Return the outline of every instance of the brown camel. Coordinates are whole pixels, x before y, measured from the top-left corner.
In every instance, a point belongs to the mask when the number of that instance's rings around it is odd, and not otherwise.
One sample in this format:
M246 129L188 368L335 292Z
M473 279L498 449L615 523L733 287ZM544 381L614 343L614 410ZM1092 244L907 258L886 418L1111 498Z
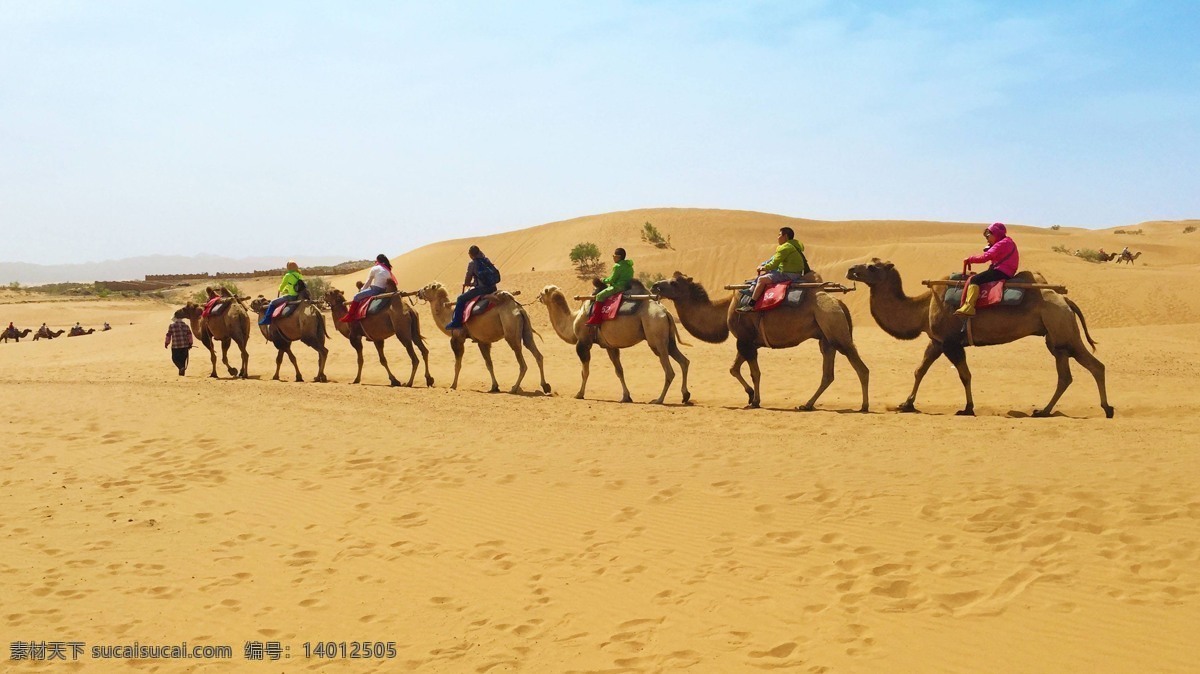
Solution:
M1105 252L1103 248L1097 250L1103 261L1107 262L1113 260L1121 254L1116 252L1110 253Z
M564 295L557 287L551 285L544 288L538 298L546 307L555 332L566 342L574 345L582 366L582 384L575 397L583 400L589 375L591 346L595 343L607 351L622 387L622 403L631 402L632 398L625 381L620 352L645 340L659 360L664 372L664 385L660 394L652 403L662 404L675 375L669 359L675 359L682 371L681 391L683 403L690 404L690 392L687 385L689 360L679 349L680 338L674 319L658 301L641 301L634 315L620 315L595 327L585 324L590 315L591 302L586 302L575 311L571 310ZM645 294L646 290L638 285L630 290L630 294Z
M68 335L70 337L89 335L94 333L96 329L92 328L85 330L81 328L78 329L72 328Z
M229 305L219 316L201 316L203 307L189 301L183 308L184 317L188 319L193 333L209 351L212 365L210 378L218 378L216 367L216 342L220 342L222 361L231 377L248 378L248 363L249 357L247 346L250 333L250 318L241 298L229 297L226 293L226 301ZM228 361L228 352L231 342L237 344L241 353L241 370L233 368ZM211 298L217 294L210 288L205 289Z
M491 353L491 344L504 339L513 351L519 366L519 374L509 393L519 393L528 368L523 354L522 345L531 352L539 369L540 387L546 395L552 391L545 378L543 357L534 340L534 331L528 314L509 292L501 291L487 297L494 303L490 309L481 315L473 315L462 329L447 331L444 326L452 320L452 307L447 290L437 281L418 291L418 298L428 302L435 322L441 331L450 337L450 345L455 357L454 379L451 388L456 390L467 338L476 341L491 378L491 393L499 392L500 388L495 376Z
M272 380L279 380L283 358L286 353L295 370L295 382L302 382L303 378L299 369L297 360L291 348L292 342L299 341L318 352L318 373L313 381L320 382L328 382L324 372L328 351L325 345L326 333L325 317L311 300L306 290L301 292L299 303L291 315L274 319L268 324L259 326L263 336L277 348L276 369ZM261 318L265 313L270 301L260 294L250 305L251 310Z
M62 335L66 331L63 330L52 331L48 329L38 331L34 336L32 341L36 341L39 339L47 339L47 340L56 338Z
M424 363L426 385L432 388L434 381L428 366L428 350L421 334L418 314L399 297L394 297L386 310L352 323L346 323L341 320L346 314L348 309L344 294L339 289L330 289L325 296L325 301L329 304L336 329L349 340L357 355L358 371L352 384L360 384L363 365L363 339L371 341L376 347L381 365L385 368L392 386L413 386L419 363ZM384 354L385 341L394 336L403 344L410 358L412 367L409 381L403 385L391 372ZM418 360L414 346L420 351L422 359Z
M0 335L0 343L6 342L10 339L16 342L30 334L32 330L27 328L21 331L14 327L12 328L5 328L3 332Z
M942 354L957 368L966 395L966 405L959 415L974 415L970 372L966 362L964 323L942 299L941 288L910 298L904 294L900 275L892 263L876 260L871 263L852 266L846 278L867 284L870 289L870 310L880 327L894 337L905 340L915 339L923 333L931 338L916 372L912 392L898 410L905 412L916 412L915 401L919 386L930 365ZM1108 419L1114 415L1114 408L1108 404L1105 385L1105 366L1084 346L1083 335L1094 350L1096 344L1088 332L1083 314L1072 300L1050 290L1027 290L1021 304L1014 306L997 306L980 311L972 320L971 333L975 347L1007 343L1029 336L1044 336L1047 347L1056 359L1058 377L1057 387L1046 408L1033 412L1036 417L1049 416L1054 406L1072 381L1068 359L1073 358L1093 375L1098 386L1101 405ZM1013 281L1042 282L1042 278L1029 272L1019 272Z
M757 360L758 350L762 347L776 349L793 347L809 339L816 339L823 358L822 378L818 388L809 400L797 409L807 411L813 410L818 399L833 381L835 356L839 351L848 359L860 379L862 393L861 412L868 412L869 370L859 355L853 340L853 328L851 316L845 304L828 293L809 290L798 307L783 306L764 312L738 313L733 301L737 291L722 299L711 300L703 286L677 271L672 278L655 283L652 291L674 301L682 323L690 334L708 343L722 343L733 333L738 353L729 372L740 382L748 397L748 408L758 408L761 404L761 373ZM749 363L752 385L746 381L741 372L743 363Z
M1139 251L1135 253L1122 253L1117 261L1117 263L1125 262L1133 266L1134 261L1139 258L1143 251Z

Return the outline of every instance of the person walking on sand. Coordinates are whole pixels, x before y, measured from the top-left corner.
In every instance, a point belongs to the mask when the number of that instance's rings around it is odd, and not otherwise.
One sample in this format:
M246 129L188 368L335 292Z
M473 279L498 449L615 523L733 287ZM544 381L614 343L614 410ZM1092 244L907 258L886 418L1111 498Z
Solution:
M794 229L788 227L781 227L777 239L778 247L771 258L757 268L758 275L753 283L752 301L749 305L737 308L736 312L745 313L754 311L757 304L770 285L777 283L798 281L811 270L803 253L804 245L795 239Z
M181 308L174 313L173 321L169 325L165 336L164 348L170 348L172 360L178 370L179 376L184 376L188 363L190 350L193 345L193 338L190 327L184 321L184 312Z
M282 278L278 291L277 297L269 303L264 314L259 321L259 325L269 325L273 312L282 304L298 299L299 288L303 286L304 280L295 261L287 261L286 271Z
M1016 244L1007 234L1005 225L1001 223L993 223L984 230L985 239L988 244L983 253L965 258L964 265L991 262L988 270L972 275L965 290L962 304L955 314L966 319L974 316L976 303L980 295L981 284L1010 279L1017 271L1020 260Z
M467 305L471 299L482 296L495 293L500 279L500 272L496 267L482 252L478 246L473 245L468 249L469 260L463 284L463 292L457 298L451 322L444 327L449 330L459 329L463 328L464 313Z

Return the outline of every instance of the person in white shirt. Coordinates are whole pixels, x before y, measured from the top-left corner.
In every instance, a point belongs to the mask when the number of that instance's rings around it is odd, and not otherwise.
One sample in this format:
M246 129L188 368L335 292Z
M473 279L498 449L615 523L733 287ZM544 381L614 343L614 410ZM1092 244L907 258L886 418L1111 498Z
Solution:
M390 261L385 254L379 254L376 259L376 265L371 268L366 281L361 291L356 294L352 300L356 302L383 293L387 291L389 282L394 286L396 282Z

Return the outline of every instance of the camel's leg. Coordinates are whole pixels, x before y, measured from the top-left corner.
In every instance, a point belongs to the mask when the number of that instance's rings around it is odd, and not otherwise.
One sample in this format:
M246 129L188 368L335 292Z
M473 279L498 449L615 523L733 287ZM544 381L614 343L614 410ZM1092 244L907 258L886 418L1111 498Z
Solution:
M244 336L237 343L241 352L242 362L240 376L243 380L248 378L248 363L249 359L248 346L248 337Z
M938 357L942 355L943 349L942 344L932 339L927 346L921 362L915 372L913 388L908 398L897 410L901 412L917 412L915 405L915 401L920 384L932 364Z
M359 384L361 380L361 375L364 363L362 338L352 338L350 341L353 348L355 349L357 357L357 372L353 384Z
M551 388L546 380L544 372L544 360L542 355L535 342L532 330L526 329L522 337L522 341L524 345L532 354L539 369L540 383L542 391L546 394L551 394Z
M746 360L740 351L739 351L732 366L729 371L738 381L742 385L748 400L748 406L752 404L754 399L754 391L750 384L744 378L741 371L742 367Z
M607 348L606 350L611 360L622 387L623 392L621 402L623 403L632 402L632 398L626 384L623 371L623 367L620 360L620 350L615 348ZM670 379L667 379L667 385L669 386ZM669 374L673 379L673 371ZM666 368L670 367L668 362ZM665 394L665 386L664 388L664 396ZM661 398L657 402L661 402Z
M973 401L971 386L972 376L966 362L965 348L957 343L943 344L944 355L954 364L958 372L965 391L966 399L966 406L955 414L961 416L974 416Z
M844 354L851 364L859 378L862 390L862 403L860 411L866 413L869 409L868 395L869 385L869 369L862 360L855 345L852 344L835 347Z
M213 378L218 378L216 367L217 360L216 349L216 344L211 340L204 344L208 349L210 353L211 364L212 366L210 377Z
M327 378L324 374L324 368L327 358L328 350L324 343L323 339L313 338L306 338L301 341L306 345L318 352L318 372L314 380L316 382L327 382ZM297 381L301 381L298 374Z
M1107 399L1105 379L1105 365L1090 352L1081 340L1077 338L1076 345L1072 347L1072 355L1079 363L1093 375L1097 384L1102 408L1105 412L1107 418L1113 418L1116 409L1108 403Z
M522 337L520 333L516 333L511 335L506 335L505 338L510 347L513 351L519 366L519 373L516 381L509 393L518 393L522 391L521 384L527 372L528 368L522 349Z
M419 361L414 348L411 338L398 338L403 345L410 358L411 365L410 378L405 386L412 388L419 365Z
M393 374L390 370L384 352L385 340L380 340L376 341L373 341L378 353L380 363L385 369L389 378L390 386L399 386L400 382Z
M1057 374L1057 380L1056 389L1050 401L1044 408L1033 413L1035 417L1049 417L1053 408L1073 380L1070 370L1070 351L1065 348L1056 349L1051 347L1047 339L1047 345L1055 359Z
M657 347L651 343L650 345L651 349L659 359L664 372L664 386L658 398L650 402L653 404L663 404L666 394L675 376L675 374L670 362L667 349L663 347Z
M804 411L812 411L815 407L815 403L820 396L828 387L834 379L834 369L836 352L832 345L825 339L818 339L818 346L823 358L822 369L822 377L818 388L809 400L803 405L796 409Z
M590 369L590 351L592 344L590 340L580 340L576 345L576 351L581 363L581 386L575 397L577 399L583 399L585 394L586 385L589 377Z
M451 338L450 345L455 357L454 378L450 388L455 391L457 388L464 350L465 341Z
M222 362L229 372L231 377L240 377L240 372L232 367L229 363L228 358L228 351L231 344L231 338L227 337L221 340Z
M418 335L414 337L415 345L419 351L424 368L424 377L427 387L433 387L434 383L434 379L430 374L428 362L429 356L429 351L423 340L419 336L419 330Z
M295 382L303 382L303 378L298 365L297 359L292 349L290 343L286 351L286 352L295 371ZM278 367L277 369L277 375L278 373Z
M498 393L500 390L494 371L493 363L491 357L491 344L481 341L477 343L491 378L491 384L490 393Z
M682 397L683 404L690 404L690 392L687 384L690 361L682 352L673 338L668 345L669 354L680 366L682 373L681 381Z
M751 377L751 387L747 389L750 395L747 408L759 408L761 403L761 374L757 360L757 354L758 346L753 341L738 339L737 346L739 357L749 364ZM740 377L740 364L735 361L735 367L739 372L735 374L745 387L746 381Z
M284 351L280 349L277 349L276 370L272 379L274 381L280 380L280 371L284 355Z

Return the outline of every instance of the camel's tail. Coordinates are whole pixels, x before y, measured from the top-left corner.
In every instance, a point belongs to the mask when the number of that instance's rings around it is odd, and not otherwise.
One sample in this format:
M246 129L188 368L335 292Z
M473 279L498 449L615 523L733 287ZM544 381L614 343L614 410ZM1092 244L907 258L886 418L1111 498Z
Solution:
M1098 344L1091 337L1086 324L1086 321L1083 314L1079 308L1071 299L1064 297L1064 299L1073 312L1075 313L1083 327L1086 339L1090 345L1093 352L1094 352Z
M519 310L523 320L523 331L528 330L532 335L536 335L540 341L544 342L544 338L533 328L532 321L527 312L522 308Z
M410 328L412 335L422 343L426 343L426 339L421 332L420 327L420 319L417 311L413 310L408 312L410 316Z
M670 312L665 312L668 316L671 332L671 338L679 344L690 347L691 345L683 340L679 331L674 317Z

